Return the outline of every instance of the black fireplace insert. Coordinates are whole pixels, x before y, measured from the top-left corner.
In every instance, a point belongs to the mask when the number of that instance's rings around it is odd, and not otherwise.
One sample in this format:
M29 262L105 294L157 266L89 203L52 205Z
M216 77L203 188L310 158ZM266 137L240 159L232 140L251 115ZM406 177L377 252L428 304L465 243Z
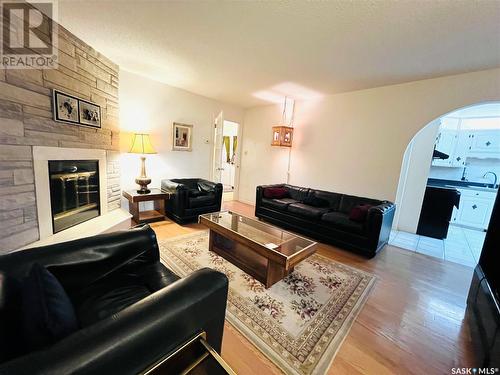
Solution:
M53 227L53 234L73 226L96 217L100 215L99 177L98 160L58 160L49 162L50 195Z

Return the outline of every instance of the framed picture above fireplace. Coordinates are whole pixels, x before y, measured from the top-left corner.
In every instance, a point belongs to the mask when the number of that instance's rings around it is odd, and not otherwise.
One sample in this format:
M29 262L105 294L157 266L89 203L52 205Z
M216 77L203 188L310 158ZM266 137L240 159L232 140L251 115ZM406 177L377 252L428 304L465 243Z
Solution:
M53 92L53 104L54 120L60 122L79 123L79 99L75 97L65 93L55 90Z
M79 100L79 114L80 124L100 128L101 126L101 113L100 106L96 104L83 100Z
M86 126L97 128L101 128L101 109L99 105L77 97L57 90L53 90L53 112L54 120L60 122L69 123L77 125Z

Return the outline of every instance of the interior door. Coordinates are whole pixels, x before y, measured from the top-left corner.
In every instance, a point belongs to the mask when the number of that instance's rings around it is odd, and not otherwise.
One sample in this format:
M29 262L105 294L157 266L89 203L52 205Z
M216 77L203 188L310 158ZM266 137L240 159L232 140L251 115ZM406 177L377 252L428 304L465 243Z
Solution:
M222 162L222 157L223 135L223 130L224 118L222 110L215 119L214 122L214 129L213 158L212 177L212 181L220 183L222 180L222 173L223 169Z

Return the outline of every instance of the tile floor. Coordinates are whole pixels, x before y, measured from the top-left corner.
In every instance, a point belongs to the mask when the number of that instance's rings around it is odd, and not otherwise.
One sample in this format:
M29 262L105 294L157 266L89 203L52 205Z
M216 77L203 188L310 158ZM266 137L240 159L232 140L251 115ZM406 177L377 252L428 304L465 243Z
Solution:
M389 240L389 244L411 251L431 256L472 267L475 267L479 258L486 233L481 231L450 225L448 235L445 240L441 240L400 231L392 231Z

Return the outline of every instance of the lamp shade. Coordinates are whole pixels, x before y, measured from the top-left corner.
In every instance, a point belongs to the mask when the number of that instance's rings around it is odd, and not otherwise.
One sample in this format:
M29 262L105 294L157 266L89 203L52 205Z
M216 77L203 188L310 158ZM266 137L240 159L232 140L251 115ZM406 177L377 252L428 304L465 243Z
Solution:
M129 153L144 154L155 154L156 152L153 147L150 140L149 135L150 134L146 134L136 133L133 137L133 141L132 146L129 151Z

